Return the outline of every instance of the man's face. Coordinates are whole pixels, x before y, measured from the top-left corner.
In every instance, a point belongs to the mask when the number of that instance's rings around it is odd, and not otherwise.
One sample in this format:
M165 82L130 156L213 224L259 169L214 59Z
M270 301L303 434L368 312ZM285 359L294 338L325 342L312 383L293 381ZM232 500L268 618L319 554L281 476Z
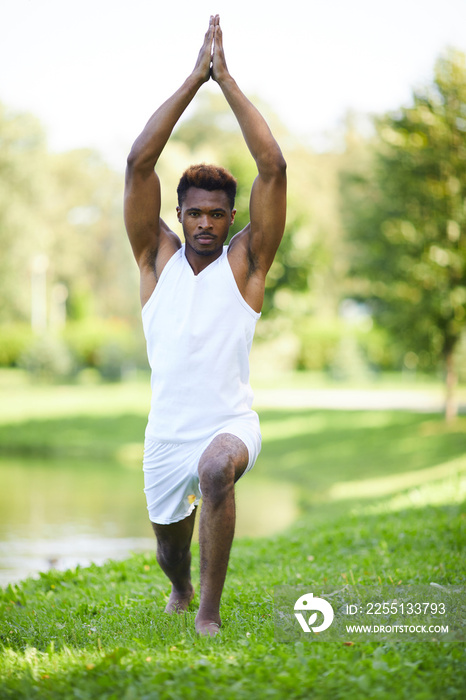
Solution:
M205 256L218 257L228 236L229 229L234 220L236 210L231 210L228 197L224 191L220 190L209 191L191 186L187 191L181 208L177 207L178 219L182 225L187 246L198 255Z

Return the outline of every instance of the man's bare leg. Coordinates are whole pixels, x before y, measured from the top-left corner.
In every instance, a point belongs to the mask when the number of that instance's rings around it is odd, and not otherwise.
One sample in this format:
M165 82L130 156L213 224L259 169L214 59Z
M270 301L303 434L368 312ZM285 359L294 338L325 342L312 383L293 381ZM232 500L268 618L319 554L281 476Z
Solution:
M191 581L191 553L190 548L195 519L196 509L189 516L178 522L168 525L152 524L157 540L157 560L160 566L172 583L172 588L165 612L170 613L186 611L194 596L194 591Z
M249 457L247 448L239 438L229 434L222 434L213 440L200 459L199 468L200 486L203 500L200 516L199 538L200 542L200 575L201 583L200 604L195 623L197 633L207 636L214 636L218 633L221 623L219 612L221 595L223 590L235 526L235 507L234 484L247 467Z

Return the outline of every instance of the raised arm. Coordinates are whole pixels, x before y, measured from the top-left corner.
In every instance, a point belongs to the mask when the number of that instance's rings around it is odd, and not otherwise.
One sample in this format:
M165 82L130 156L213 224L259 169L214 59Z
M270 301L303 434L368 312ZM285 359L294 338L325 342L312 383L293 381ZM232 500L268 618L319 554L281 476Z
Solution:
M214 30L215 17L211 17L208 29L194 69L182 86L154 113L133 145L127 160L125 183L124 212L126 227L133 252L141 272L141 299L144 304L153 290L165 258L169 257L180 244L175 235L168 228L160 217L160 182L154 168L177 122L204 82L210 79L211 52Z
M247 245L248 262L251 268L264 278L272 263L284 232L286 213L286 164L280 149L265 120L255 107L242 92L228 71L224 55L222 31L216 16L215 23L212 73L214 79L219 85L239 124L249 150L257 165L258 175L253 184L250 201L250 223L241 236L243 245Z

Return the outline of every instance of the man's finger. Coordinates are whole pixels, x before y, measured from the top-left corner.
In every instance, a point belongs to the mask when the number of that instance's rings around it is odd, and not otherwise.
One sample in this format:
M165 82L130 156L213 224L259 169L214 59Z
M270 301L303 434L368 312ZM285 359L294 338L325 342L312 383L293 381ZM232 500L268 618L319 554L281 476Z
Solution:
M215 29L214 17L211 15L210 17L208 30L207 31L205 35L205 44L212 40L214 31Z

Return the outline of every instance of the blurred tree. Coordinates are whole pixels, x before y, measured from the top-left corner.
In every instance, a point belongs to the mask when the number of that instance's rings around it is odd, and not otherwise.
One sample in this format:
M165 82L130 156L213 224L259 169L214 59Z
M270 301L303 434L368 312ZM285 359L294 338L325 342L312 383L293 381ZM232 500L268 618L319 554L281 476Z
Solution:
M104 316L138 314L137 275L132 262L122 220L122 176L112 171L95 151L83 150L54 154L48 151L44 131L38 121L29 114L14 114L0 104L0 244L2 251L0 258L0 322L29 321L31 317L31 276L38 275L38 262L47 281L40 292L44 294L49 320L57 317L52 308L55 303L66 303L68 315L75 318L93 314Z
M46 190L46 178L42 178L42 169L46 155L45 135L38 121L30 115L26 114L17 115L8 110L4 105L0 104L0 246L2 253L0 257L0 321L8 320L26 315L29 311L31 295L28 274L32 260L32 254L44 252L42 245L45 226L40 205ZM25 231L29 232L28 240L25 244Z
M377 121L377 138L371 164L362 159L359 172L352 172L343 177L344 216L350 240L353 244L351 272L353 281L350 287L352 294L368 301L376 320L389 329L404 348L406 366L428 368L437 366L442 360L445 365L447 390L446 413L448 419L455 414L453 391L455 380L453 354L466 321L466 67L464 54L451 50L437 61L433 84L414 93L412 106L402 108L395 114L389 114Z
M69 317L77 319L92 315L102 317L139 315L139 308L137 275L127 242L122 216L122 197L123 177L109 168L96 151L82 149L49 156L49 170L53 195L47 205L47 220L52 230L51 273L53 280L65 284L69 290L68 309Z

